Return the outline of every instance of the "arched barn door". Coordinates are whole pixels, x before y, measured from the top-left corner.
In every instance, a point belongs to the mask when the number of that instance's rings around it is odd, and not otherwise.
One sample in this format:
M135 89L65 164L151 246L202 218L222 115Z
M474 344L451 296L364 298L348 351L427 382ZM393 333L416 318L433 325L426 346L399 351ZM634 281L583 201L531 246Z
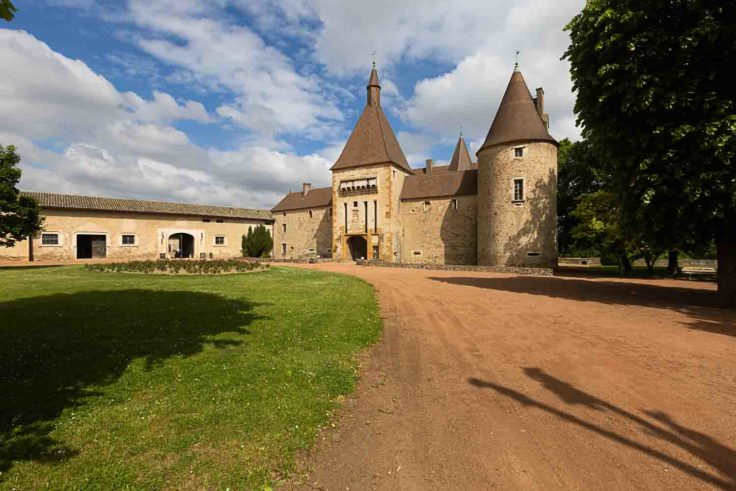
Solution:
M367 259L367 243L366 239L362 236L351 236L347 242L351 257L354 260L363 259Z
M174 258L190 258L194 257L194 238L192 235L185 233L177 233L169 236L168 243L168 249L169 257Z

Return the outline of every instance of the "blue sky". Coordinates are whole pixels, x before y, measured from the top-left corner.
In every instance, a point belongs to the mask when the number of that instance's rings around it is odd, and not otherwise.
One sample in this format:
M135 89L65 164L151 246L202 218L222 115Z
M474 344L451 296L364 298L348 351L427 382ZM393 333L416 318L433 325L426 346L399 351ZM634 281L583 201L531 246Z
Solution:
M567 64L560 59L569 40L561 28L582 8L583 0L470 1L450 4L421 0L376 0L372 2L319 0L135 0L108 2L90 0L17 0L17 19L0 25L0 90L7 95L0 104L0 144L16 144L23 158L23 189L257 207L272 207L282 194L308 180L317 186L329 184L329 171L365 102L365 87L374 50L383 87L382 102L409 162L419 167L427 157L442 162L449 158L461 125L474 154L485 136L513 67L515 49L521 50L520 65L530 87L544 86L553 137L578 137L571 108L574 102Z

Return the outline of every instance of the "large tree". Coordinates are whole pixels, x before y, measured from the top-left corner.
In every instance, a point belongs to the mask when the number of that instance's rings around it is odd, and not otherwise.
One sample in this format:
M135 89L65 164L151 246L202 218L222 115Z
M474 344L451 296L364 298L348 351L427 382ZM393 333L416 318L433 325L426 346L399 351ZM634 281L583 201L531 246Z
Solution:
M0 246L11 247L18 241L25 239L39 231L42 225L42 220L38 203L31 198L20 196L17 186L21 176L21 171L17 166L21 158L16 154L14 146L4 147L0 144Z
M273 239L269 231L263 225L259 225L250 229L247 234L242 236L242 252L245 257L265 257L270 253L273 247Z
M620 206L626 230L644 230L661 243L676 244L684 240L706 243L714 238L717 244L719 267L719 291L725 304L736 305L736 100L734 94L736 66L736 2L719 0L588 0L584 9L567 25L572 41L564 57L569 60L577 99L575 108L583 135L596 150L598 157L607 167L612 179L611 188Z

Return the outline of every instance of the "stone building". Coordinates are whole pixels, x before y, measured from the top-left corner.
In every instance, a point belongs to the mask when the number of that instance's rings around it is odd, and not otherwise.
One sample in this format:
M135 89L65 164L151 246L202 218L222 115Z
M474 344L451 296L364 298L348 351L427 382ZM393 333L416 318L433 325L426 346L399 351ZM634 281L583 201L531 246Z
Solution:
M227 258L241 256L241 238L252 226L265 225L272 234L272 220L270 211L175 203L41 193L22 193L38 200L45 220L44 230L35 237L17 243L12 248L0 248L0 260L23 261L59 261L106 258L120 260L174 258Z
M459 138L448 166L435 166L431 159L422 170L410 167L381 106L378 74L374 66L368 83L366 105L339 157L332 167L332 185L326 188L314 189L307 183L301 192L289 193L273 208L274 228L274 257L286 259L302 259L317 256L346 260L363 258L394 262L470 265L553 267L557 261L556 227L557 143L548 133L548 117L544 112L544 91L540 88L532 96L517 65L514 71L485 140L477 154L478 162L473 162L463 137Z

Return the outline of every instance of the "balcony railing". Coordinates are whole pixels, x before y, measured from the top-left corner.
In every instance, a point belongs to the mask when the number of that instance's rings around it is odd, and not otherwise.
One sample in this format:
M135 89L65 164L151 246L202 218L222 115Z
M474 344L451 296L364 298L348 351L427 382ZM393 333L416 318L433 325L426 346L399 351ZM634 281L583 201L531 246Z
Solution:
M339 196L351 196L371 194L376 194L378 191L377 186L362 186L360 187L341 188L337 191Z

